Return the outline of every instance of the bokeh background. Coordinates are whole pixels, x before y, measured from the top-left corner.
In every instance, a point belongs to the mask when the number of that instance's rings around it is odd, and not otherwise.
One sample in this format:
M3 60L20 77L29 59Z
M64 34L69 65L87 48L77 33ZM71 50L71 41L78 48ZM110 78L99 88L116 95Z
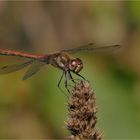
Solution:
M129 139L140 138L140 1L114 1L110 2L94 1L89 2L71 1L51 1L21 2L0 1L0 48L11 49L40 54L55 52L63 49L74 48L88 43L93 42L99 46L118 44L122 46L121 48L113 51L108 50L94 53L93 52L79 53L73 55L82 59L84 64L84 68L81 74L89 80L96 94L96 102L98 109L98 117L99 119L97 127L102 131L104 138L109 139ZM68 131L66 130L64 121L67 121L67 99L56 86L62 72L59 70L49 65L44 67L38 74L28 80L24 81L21 80L26 70L25 69L8 75L0 75L0 138L63 138L69 135ZM0 66L18 63L27 61L21 58L0 56Z

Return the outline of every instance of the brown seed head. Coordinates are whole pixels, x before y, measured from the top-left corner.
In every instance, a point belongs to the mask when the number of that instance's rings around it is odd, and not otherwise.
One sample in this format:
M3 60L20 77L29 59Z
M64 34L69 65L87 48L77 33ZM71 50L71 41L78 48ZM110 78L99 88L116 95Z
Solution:
M87 139L94 139L99 140L101 139L101 135L95 127L97 121L96 112L97 112L95 104L95 95L91 88L89 83L86 81L81 81L77 83L76 83L74 88L68 101L68 115L67 128L70 132L72 134L71 137L72 140Z

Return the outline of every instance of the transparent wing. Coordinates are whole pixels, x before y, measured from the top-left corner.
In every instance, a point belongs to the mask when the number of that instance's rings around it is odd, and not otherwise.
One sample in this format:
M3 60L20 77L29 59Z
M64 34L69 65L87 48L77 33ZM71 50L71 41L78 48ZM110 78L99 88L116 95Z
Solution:
M62 50L70 53L75 53L79 52L83 51L81 52L86 51L101 51L99 50L103 51L107 49L113 49L122 47L119 45L115 45L103 46L97 47L94 43L90 43L76 48L75 48L64 50Z
M38 61L34 61L30 68L28 69L23 78L23 80L25 80L29 78L38 72L46 63L45 63Z
M6 74L14 72L20 70L29 65L32 63L33 63L34 60L29 60L31 61L28 61L24 63L20 64L8 65L4 66L0 68L0 74Z

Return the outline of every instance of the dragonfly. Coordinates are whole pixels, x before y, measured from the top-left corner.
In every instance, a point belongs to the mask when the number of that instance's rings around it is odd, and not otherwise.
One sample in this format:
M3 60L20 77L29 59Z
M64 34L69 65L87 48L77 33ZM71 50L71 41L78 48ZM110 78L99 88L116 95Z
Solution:
M82 78L85 80L85 79L80 73L83 68L83 63L81 59L80 58L76 58L71 55L72 53L88 51L88 52L114 48L118 48L121 46L119 45L114 45L106 46L96 47L94 43L88 43L88 44L75 48L70 49L62 50L58 52L49 54L34 54L21 52L13 50L10 50L0 49L0 55L13 56L26 58L30 59L28 61L21 64L7 65L4 66L0 68L0 74L6 74L14 72L22 69L30 65L31 65L29 69L28 69L23 77L23 80L25 80L36 74L41 68L47 64L50 64L56 68L61 69L62 71L62 75L58 83L58 88L61 89L60 86L62 80L65 75L65 80L64 84L66 89L69 91L67 81L68 77L71 81L75 82L74 77L73 79L72 73L73 73Z

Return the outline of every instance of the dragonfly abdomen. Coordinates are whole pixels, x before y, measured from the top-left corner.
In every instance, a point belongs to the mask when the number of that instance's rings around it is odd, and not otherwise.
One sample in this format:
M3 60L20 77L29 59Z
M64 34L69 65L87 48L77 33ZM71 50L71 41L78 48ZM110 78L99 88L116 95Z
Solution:
M12 50L8 50L0 49L0 55L14 56L16 56L28 58L33 59L39 59L43 56L41 55L35 55L27 53L20 52Z

